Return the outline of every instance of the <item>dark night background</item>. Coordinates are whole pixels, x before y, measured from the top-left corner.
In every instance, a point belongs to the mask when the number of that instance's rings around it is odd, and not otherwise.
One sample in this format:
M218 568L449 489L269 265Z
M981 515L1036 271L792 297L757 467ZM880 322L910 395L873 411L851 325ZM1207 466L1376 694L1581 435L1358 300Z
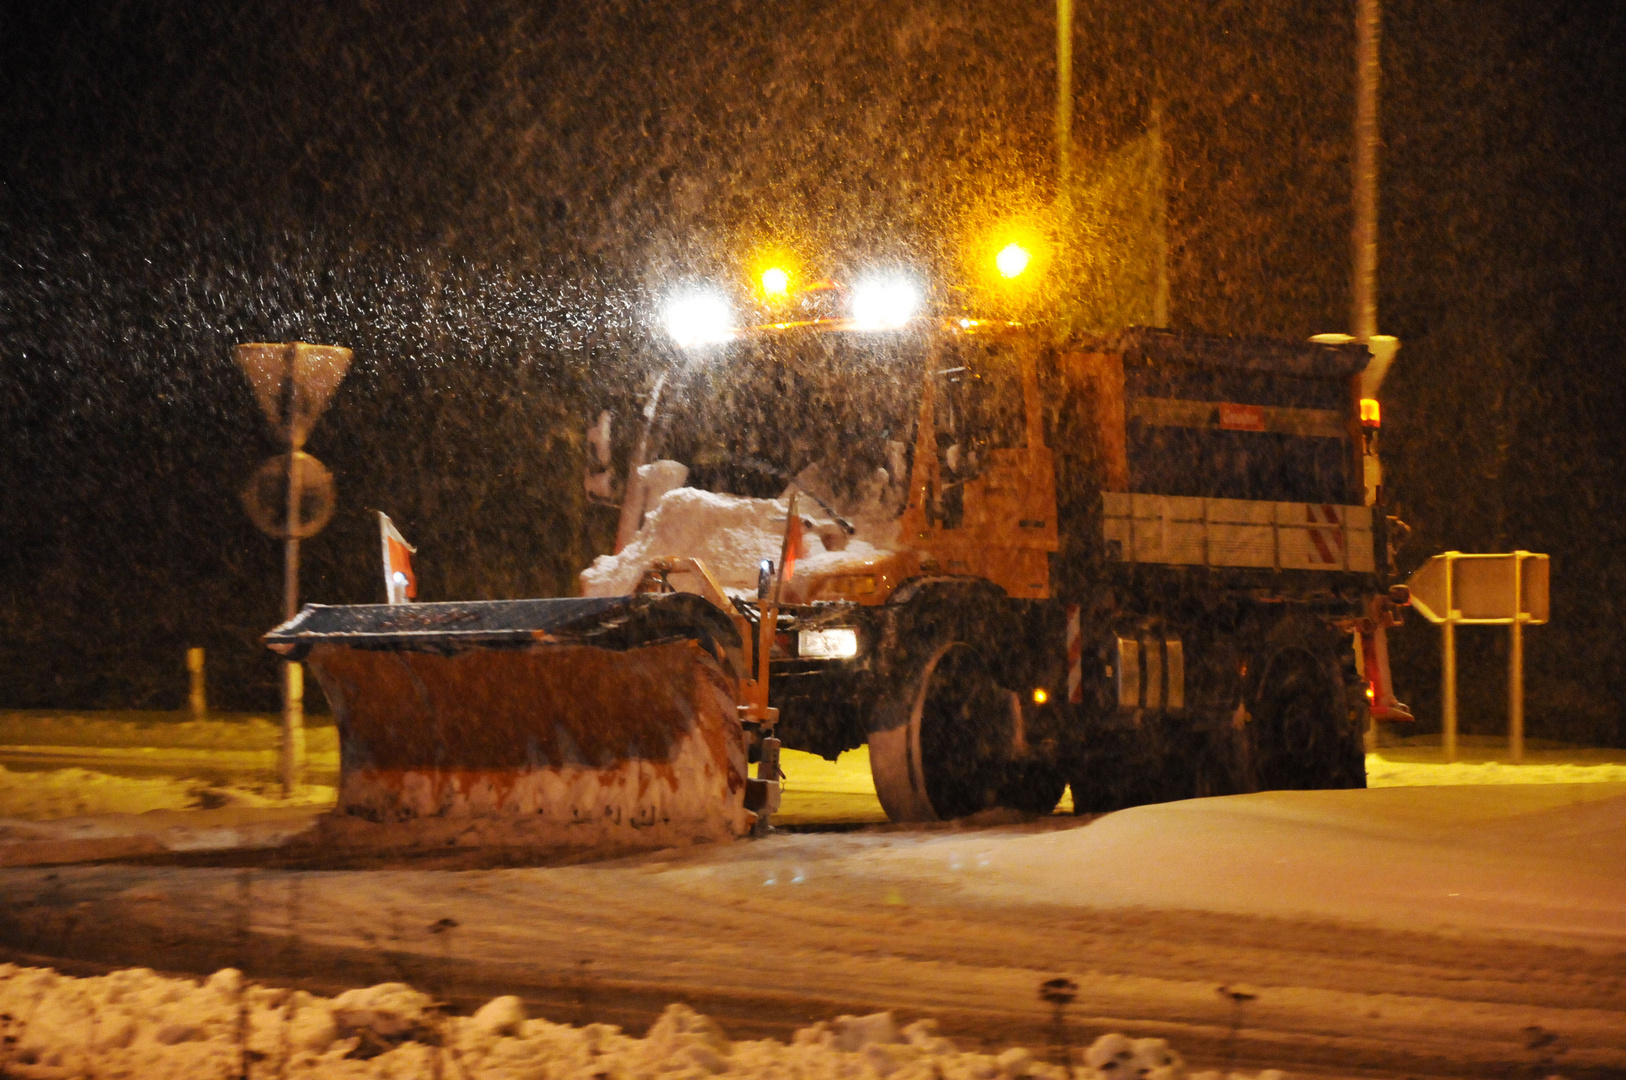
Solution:
M942 268L967 208L1053 186L1054 6L977 0L762 3L173 3L100 1L0 7L0 707L179 707L186 645L211 648L211 699L223 707L272 708L273 666L256 639L279 615L280 546L252 530L236 491L275 446L229 353L237 341L299 339L353 346L357 362L308 448L335 472L341 511L306 549L305 598L336 603L382 600L372 508L385 508L417 545L425 599L560 594L592 555L607 523L579 497L581 419L637 380L655 295L674 280L734 274L753 244L790 240L834 271L868 257ZM1626 180L1626 9L1614 2L1415 0L1384 12L1381 326L1404 343L1384 394L1388 486L1415 531L1403 569L1441 550L1534 549L1554 556L1554 623L1528 634L1531 736L1626 746L1626 640L1617 627L1626 556L1621 516ZM1077 158L1085 170L1146 130L1154 98L1165 105L1174 326L1294 337L1347 328L1352 1L1080 4L1076 45ZM1464 731L1496 732L1505 724L1505 633L1462 632ZM1438 632L1417 617L1395 640L1396 680L1428 731L1437 727Z

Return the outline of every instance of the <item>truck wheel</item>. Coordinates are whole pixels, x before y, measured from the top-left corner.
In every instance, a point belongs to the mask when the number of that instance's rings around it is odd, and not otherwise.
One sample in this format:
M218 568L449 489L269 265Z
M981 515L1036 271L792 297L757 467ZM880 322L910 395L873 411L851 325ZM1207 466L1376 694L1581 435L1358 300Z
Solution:
M999 805L1010 780L1009 758L1018 706L1015 694L997 685L980 653L964 642L950 641L931 650L915 672L885 694L875 707L876 730L869 735L871 766L877 794L891 821L935 821L962 817Z
M1364 753L1359 725L1351 722L1345 689L1330 659L1326 664L1307 651L1295 649L1278 654L1267 676L1256 711L1254 744L1257 779L1261 790L1364 787Z

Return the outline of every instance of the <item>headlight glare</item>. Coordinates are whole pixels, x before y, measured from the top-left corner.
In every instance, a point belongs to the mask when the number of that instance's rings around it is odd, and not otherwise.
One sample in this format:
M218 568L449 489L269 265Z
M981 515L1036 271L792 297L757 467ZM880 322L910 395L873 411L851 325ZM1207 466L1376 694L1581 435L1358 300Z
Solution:
M871 277L857 283L852 290L852 320L859 329L873 330L892 329L905 325L917 312L921 304L921 291L914 282L900 275Z
M843 659L855 657L858 652L858 636L855 628L845 627L836 627L814 630L804 629L799 632L797 653L800 658L827 659Z
M735 329L733 312L727 300L721 293L710 290L694 290L673 296L667 302L662 313L662 321L667 332L679 347L687 348L725 341L732 337Z

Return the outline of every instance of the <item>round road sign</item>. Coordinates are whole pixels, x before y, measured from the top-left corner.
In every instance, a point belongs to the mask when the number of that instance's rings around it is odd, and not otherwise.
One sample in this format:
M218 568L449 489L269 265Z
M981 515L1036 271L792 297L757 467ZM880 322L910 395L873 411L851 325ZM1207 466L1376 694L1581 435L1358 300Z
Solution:
M325 466L311 455L296 451L294 455L294 478L297 492L294 527L289 527L289 455L279 455L267 460L253 475L241 493L244 508L255 525L264 532L278 539L307 538L319 532L332 517L336 502L333 478Z

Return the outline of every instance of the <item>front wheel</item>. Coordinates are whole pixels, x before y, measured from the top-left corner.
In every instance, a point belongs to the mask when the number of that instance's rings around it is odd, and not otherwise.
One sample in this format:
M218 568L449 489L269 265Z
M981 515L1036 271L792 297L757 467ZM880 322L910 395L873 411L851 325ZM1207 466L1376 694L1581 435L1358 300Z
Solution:
M1010 805L1013 769L1010 759L1019 707L1015 693L998 685L981 655L965 642L949 641L931 650L913 674L887 693L877 706L875 730L869 736L871 767L877 794L891 821L936 821L963 817L1000 805ZM1024 787L1027 802L1042 801L1044 793ZM1046 811L1061 797L1059 785Z

